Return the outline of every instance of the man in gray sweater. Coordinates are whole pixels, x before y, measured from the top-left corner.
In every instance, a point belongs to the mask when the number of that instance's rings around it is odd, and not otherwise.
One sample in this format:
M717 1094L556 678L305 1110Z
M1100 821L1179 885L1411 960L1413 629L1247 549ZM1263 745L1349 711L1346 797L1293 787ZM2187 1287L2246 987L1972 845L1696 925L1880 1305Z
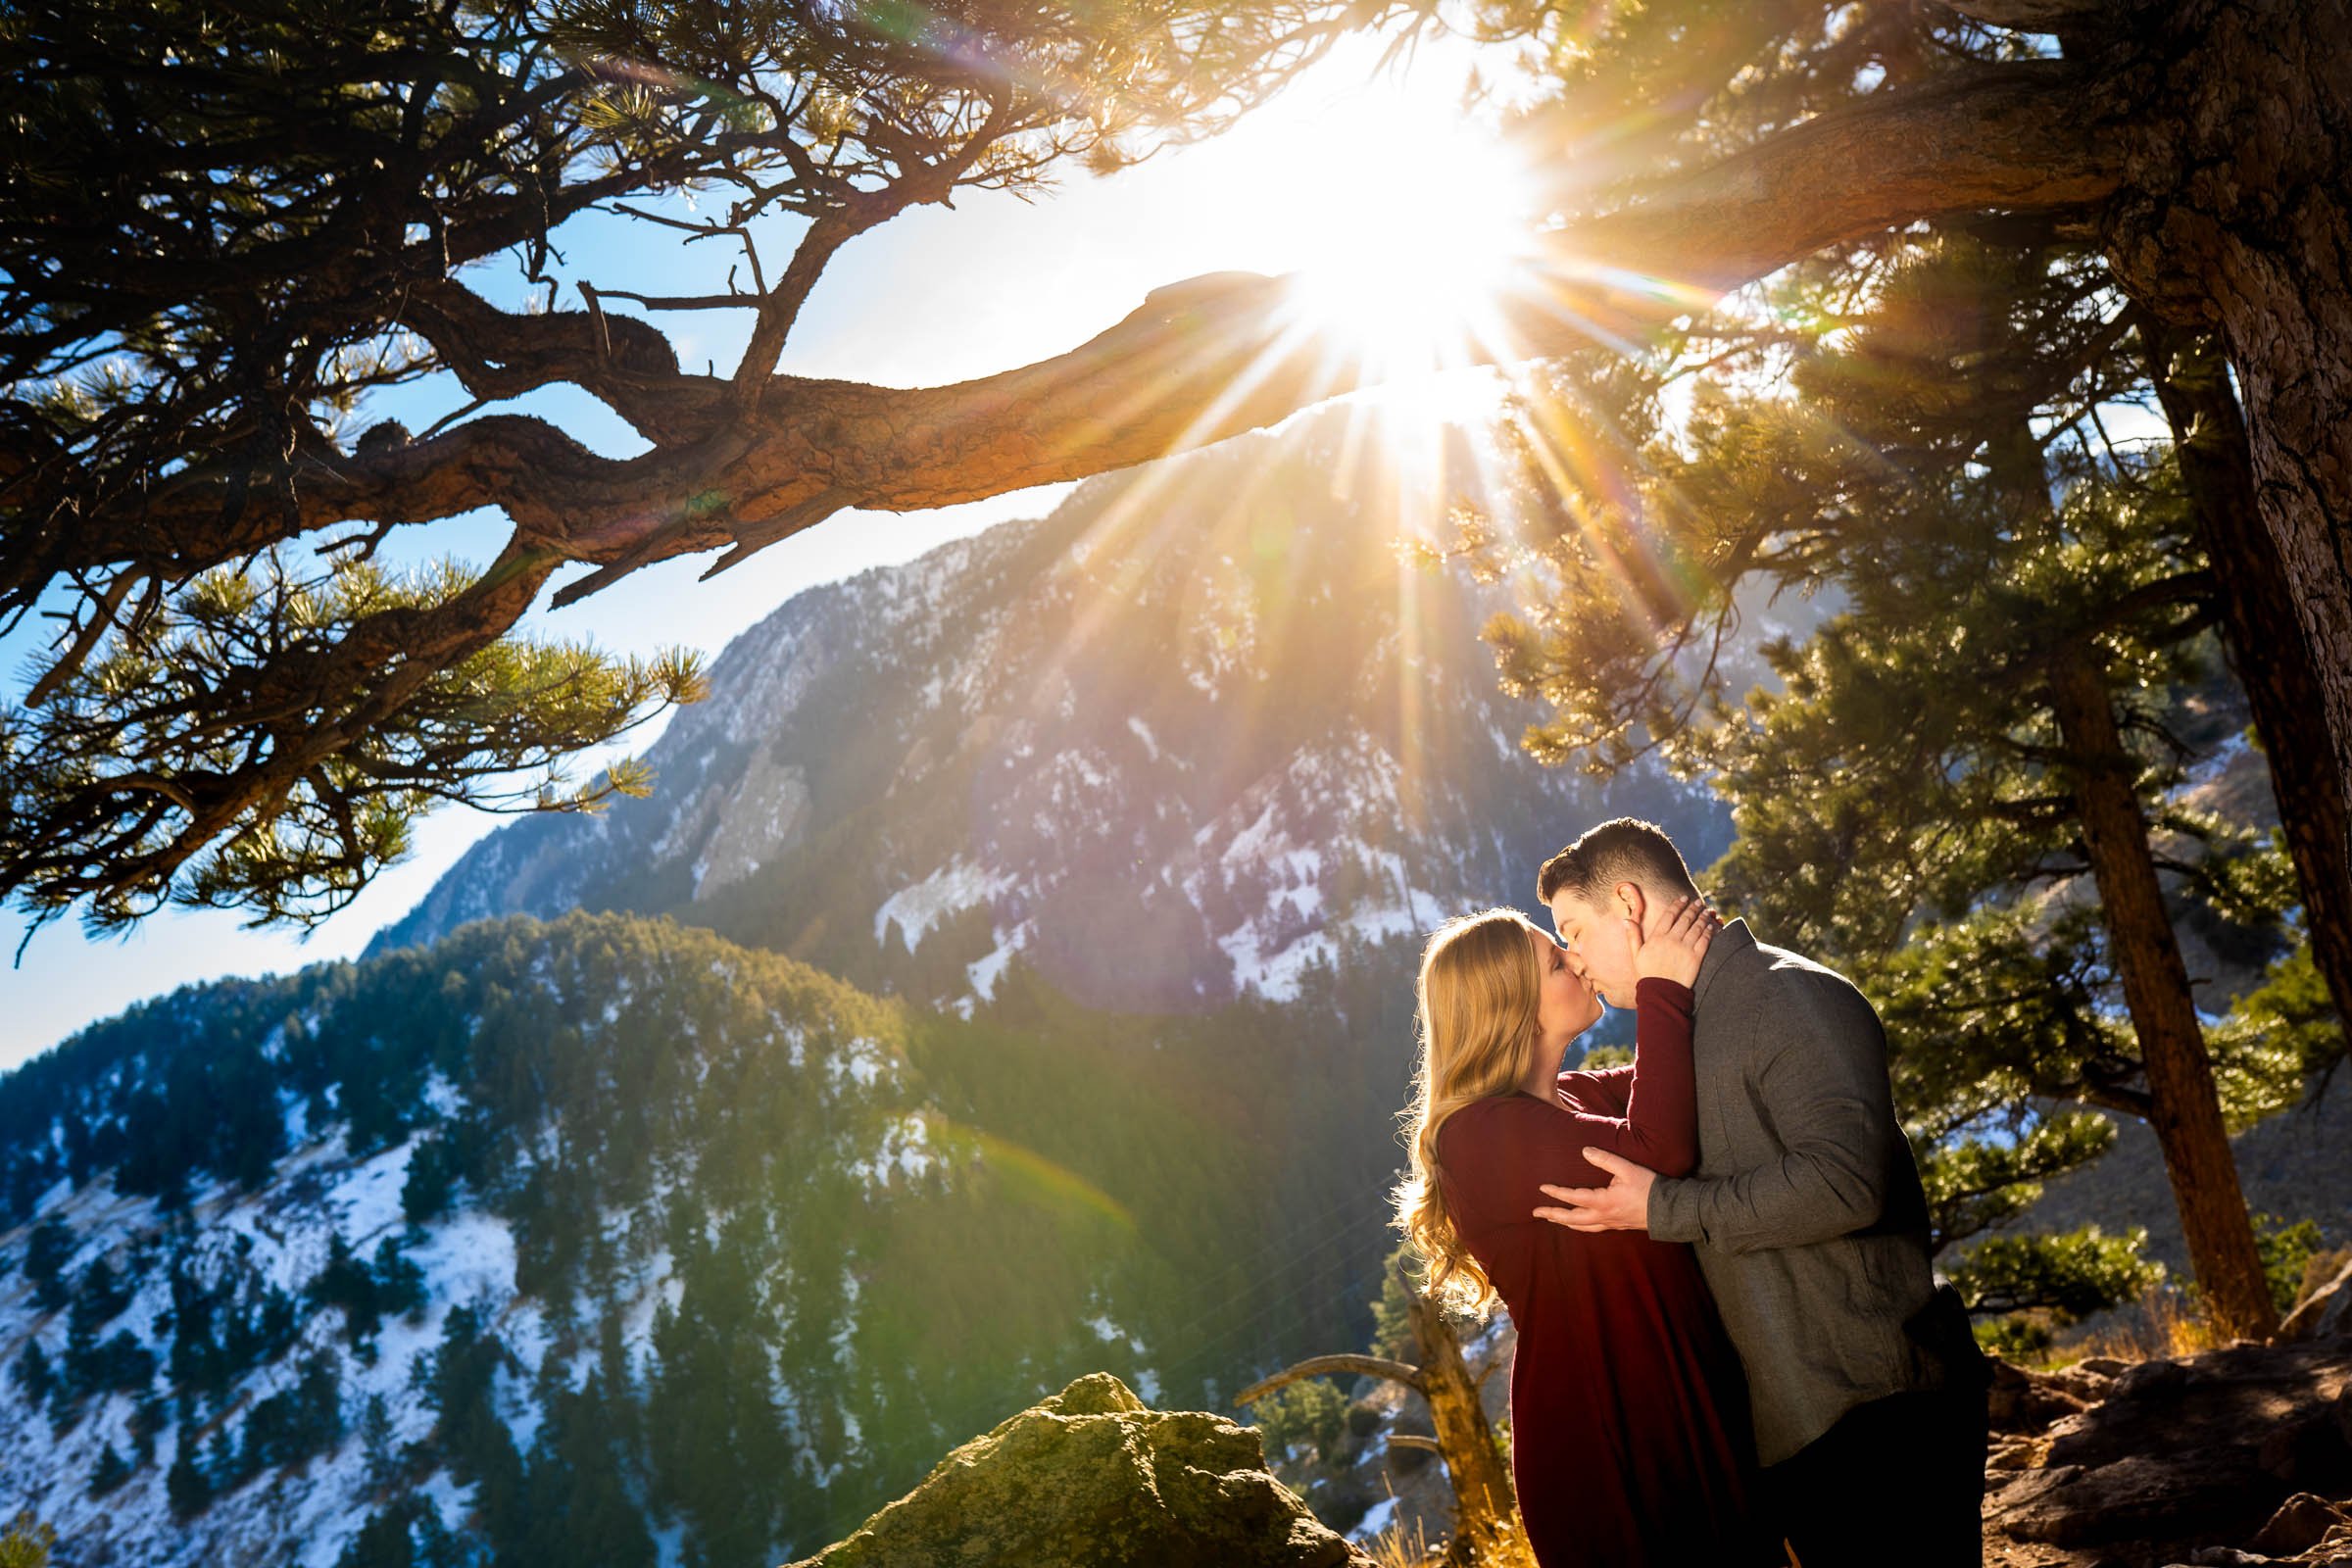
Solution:
M1688 1179L1667 1179L1599 1150L1585 1154L1613 1177L1608 1188L1543 1188L1561 1206L1534 1212L1577 1230L1642 1229L1659 1240L1690 1243L1746 1372L1767 1495L1803 1566L1981 1564L1986 1374L1956 1295L1932 1278L1927 1209L1916 1165L1892 1105L1883 1027L1867 999L1845 978L1802 956L1758 943L1740 920L1715 936L1693 984L1698 1169ZM1629 919L1645 934L1695 889L1681 854L1655 825L1623 817L1597 826L1544 865L1538 886L1574 966L1614 1006L1632 1006L1636 980L1622 930Z

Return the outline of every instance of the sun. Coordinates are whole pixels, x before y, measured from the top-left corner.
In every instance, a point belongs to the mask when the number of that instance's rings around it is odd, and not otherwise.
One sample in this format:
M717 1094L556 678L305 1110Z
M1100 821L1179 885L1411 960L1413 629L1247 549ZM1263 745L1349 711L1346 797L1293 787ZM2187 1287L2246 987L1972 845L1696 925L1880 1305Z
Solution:
M1531 223L1520 187L1500 166L1500 147L1449 126L1440 142L1419 140L1385 148L1354 179L1333 181L1342 202L1329 216L1320 254L1299 270L1299 308L1324 330L1360 350L1373 365L1390 374L1453 368L1466 362L1472 345L1491 332L1498 303L1536 262Z
M1300 322L1386 379L1471 363L1473 347L1497 330L1500 301L1536 265L1540 189L1488 114L1464 105L1454 88L1461 77L1436 70L1387 72L1271 116L1250 151L1270 176L1219 216L1295 273Z

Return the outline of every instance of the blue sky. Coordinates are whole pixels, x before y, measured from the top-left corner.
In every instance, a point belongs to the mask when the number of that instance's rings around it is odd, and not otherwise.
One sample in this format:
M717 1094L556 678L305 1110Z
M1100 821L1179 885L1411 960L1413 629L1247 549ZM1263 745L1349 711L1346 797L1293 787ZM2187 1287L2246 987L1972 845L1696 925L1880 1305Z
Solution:
M1208 271L1336 267L1388 244L1420 198L1408 160L1460 154L1432 144L1442 130L1463 128L1453 107L1465 60L1442 47L1426 51L1404 79L1371 80L1368 50L1335 57L1225 138L1169 152L1104 180L1082 175L1033 203L996 192L961 195L955 210L915 209L842 252L818 286L778 368L789 372L901 385L936 384L998 371L1063 352L1124 316L1154 287ZM34 934L16 968L0 968L0 1070L33 1055L90 1022L189 982L281 971L358 953L375 930L404 913L471 844L506 819L453 808L422 824L414 854L314 932L245 930L234 913L165 911L124 937L89 942L70 916ZM705 584L700 558L651 567L564 612L536 611L524 627L638 654L680 644L711 654L798 590L912 556L995 521L1048 512L1064 487L909 515L845 513ZM576 280L658 293L693 293L722 282L727 261L709 245L681 250L670 232L599 215L561 231L563 305L577 308ZM378 559L406 564L443 556L485 562L505 533L488 515L396 533ZM638 449L634 433L584 395L556 393L514 405L556 419L593 448L618 456ZM734 362L747 327L741 312L661 316L682 362ZM360 422L395 416L418 429L462 401L449 386L424 384L368 410ZM21 699L42 626L35 621L0 642L0 691ZM513 305L518 281L486 270L468 281ZM25 921L0 913L0 940L14 953ZM779 223L762 252L783 255L791 230ZM623 750L642 750L658 729L630 736ZM602 755L581 760L583 778Z

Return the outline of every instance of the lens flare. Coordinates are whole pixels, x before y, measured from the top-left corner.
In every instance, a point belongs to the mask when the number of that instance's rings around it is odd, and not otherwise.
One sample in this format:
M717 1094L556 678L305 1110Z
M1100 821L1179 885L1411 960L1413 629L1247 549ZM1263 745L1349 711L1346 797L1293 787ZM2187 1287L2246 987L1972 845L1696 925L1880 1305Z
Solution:
M1299 138L1296 205L1288 220L1305 225L1313 237L1298 281L1298 316L1316 334L1358 356L1387 378L1468 364L1470 345L1490 332L1496 302L1536 264L1534 186L1497 133L1445 99L1399 91L1363 99L1353 113Z

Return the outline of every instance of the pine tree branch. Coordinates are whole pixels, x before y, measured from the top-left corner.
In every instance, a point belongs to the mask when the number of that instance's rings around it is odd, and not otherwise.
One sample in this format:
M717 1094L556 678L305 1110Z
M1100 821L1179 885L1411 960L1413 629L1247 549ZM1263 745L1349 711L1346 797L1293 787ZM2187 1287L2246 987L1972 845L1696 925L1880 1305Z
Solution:
M488 415L404 449L334 460L304 459L293 526L238 517L233 496L251 477L241 465L193 468L84 522L72 550L93 564L129 559L208 565L288 533L352 520L423 521L489 505L506 511L529 545L602 566L726 549L725 566L844 508L924 510L1107 471L1257 428L1368 383L1375 372L1303 323L1297 279L1215 273L1155 291L1131 316L1068 354L979 380L917 390L772 375L756 406L721 420L712 383L615 345L614 365L605 366L587 317L507 318L447 285L425 290L417 325L445 348L470 328L487 332L469 368L475 389L573 378L672 439L637 460L602 460L541 420ZM1625 326L1687 315L1708 297L1813 252L1910 221L1977 211L2080 209L2115 189L2115 165L2082 114L2080 74L2063 62L2039 61L1970 72L1817 118L1728 161L1653 188L1629 206L1558 231L1553 260L1505 305L1507 330L1474 357L1491 362L1563 354Z
M2062 213L2093 206L2118 188L2121 155L2091 112L2090 77L2068 62L2051 60L1973 68L1927 85L1886 92L1775 134L1738 156L1651 187L1621 211L1565 229L1566 243L1596 262L1676 282L1727 290L1820 250L1912 222L1977 213Z

